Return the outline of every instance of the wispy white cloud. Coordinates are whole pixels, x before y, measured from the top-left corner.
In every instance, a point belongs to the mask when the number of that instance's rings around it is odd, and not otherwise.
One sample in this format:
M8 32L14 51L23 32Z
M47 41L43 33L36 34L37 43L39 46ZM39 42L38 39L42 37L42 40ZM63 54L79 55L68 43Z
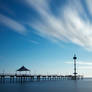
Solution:
M56 17L52 12L50 8L49 1L50 0L27 0L27 3L36 10L39 14L41 18L41 20L38 20L33 23L33 22L29 24L32 27L37 31L39 35L43 36L43 37L55 40L59 40L71 42L78 45L83 47L89 50L92 50L92 23L91 23L89 18L88 18L84 8L83 7L82 2L81 4L81 0L69 0L69 4L68 2L63 8L59 9L58 15L60 16L58 17Z
M81 66L77 68L79 69L83 69L84 71L84 69L88 70L92 70L92 66Z
M39 44L40 43L34 40L27 40L30 42L35 44Z
M82 62L84 61L80 61L76 62L78 70L83 70L81 69L87 70L88 69L92 69L92 62L86 61ZM74 64L74 62L70 62L72 61L69 62L65 62L65 64Z
M92 15L92 0L85 0L88 8L89 13Z
M83 61L85 62L81 61L76 62L78 65L89 65L90 66L91 65L92 67L92 62L85 61L87 62ZM64 62L67 64L73 64L74 62Z
M37 44L35 45L40 44L38 41L30 39L27 39L27 37L20 37L21 39L30 43Z
M12 29L13 31L23 34L26 32L26 28L20 23L14 20L13 19L1 14L0 15L0 24L8 27Z

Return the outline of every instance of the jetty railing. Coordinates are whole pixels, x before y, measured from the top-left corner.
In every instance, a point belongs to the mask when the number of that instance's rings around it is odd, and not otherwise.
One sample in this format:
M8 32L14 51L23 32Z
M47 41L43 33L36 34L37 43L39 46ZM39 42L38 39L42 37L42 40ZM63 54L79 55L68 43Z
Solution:
M74 76L72 75L38 75L24 74L0 74L0 83L4 83L8 82L13 83L17 82L21 83L29 81L36 81L49 80L74 80ZM83 79L83 76L81 75L77 75L76 78L76 80Z

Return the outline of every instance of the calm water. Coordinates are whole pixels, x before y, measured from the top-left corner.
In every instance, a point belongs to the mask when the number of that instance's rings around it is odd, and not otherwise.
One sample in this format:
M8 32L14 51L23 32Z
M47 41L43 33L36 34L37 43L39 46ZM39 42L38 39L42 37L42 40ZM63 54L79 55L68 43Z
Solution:
M22 84L18 83L10 83L12 84L8 83L4 84L0 84L0 92L92 92L92 79L84 79L82 80L76 80L78 81L70 80L62 80L52 81L48 81L34 82L27 82Z

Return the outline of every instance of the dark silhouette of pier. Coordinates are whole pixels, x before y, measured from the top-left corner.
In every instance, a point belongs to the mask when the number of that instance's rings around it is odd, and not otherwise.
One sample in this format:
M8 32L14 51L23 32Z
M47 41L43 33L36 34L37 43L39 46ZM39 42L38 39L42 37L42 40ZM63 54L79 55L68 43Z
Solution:
M1 73L0 78L0 82L3 83L8 83L6 82L15 83L21 83L29 81L36 81L49 80L74 80L75 76L71 75L18 75L20 74L16 75L17 74L11 75L13 74L7 75L9 74L3 75ZM83 76L82 75L78 75L77 77L76 75L76 80L83 79Z
M77 75L76 68L76 60L77 58L75 54L73 58L74 60L74 73L73 74L75 75L57 75L53 74L45 75L34 75L30 74L30 70L23 66L17 70L15 74L0 74L0 83L8 83L6 82L13 83L23 83L29 81L35 81L50 80L76 80L83 79L83 75ZM21 74L21 72L25 72L25 73L26 74ZM26 73L27 72L29 72L29 74Z

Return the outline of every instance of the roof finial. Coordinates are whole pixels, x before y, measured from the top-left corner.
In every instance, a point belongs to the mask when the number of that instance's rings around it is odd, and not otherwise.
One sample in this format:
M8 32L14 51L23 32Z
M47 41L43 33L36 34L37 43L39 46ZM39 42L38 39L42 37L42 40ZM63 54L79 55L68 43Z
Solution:
M73 59L77 59L76 55L75 53Z

